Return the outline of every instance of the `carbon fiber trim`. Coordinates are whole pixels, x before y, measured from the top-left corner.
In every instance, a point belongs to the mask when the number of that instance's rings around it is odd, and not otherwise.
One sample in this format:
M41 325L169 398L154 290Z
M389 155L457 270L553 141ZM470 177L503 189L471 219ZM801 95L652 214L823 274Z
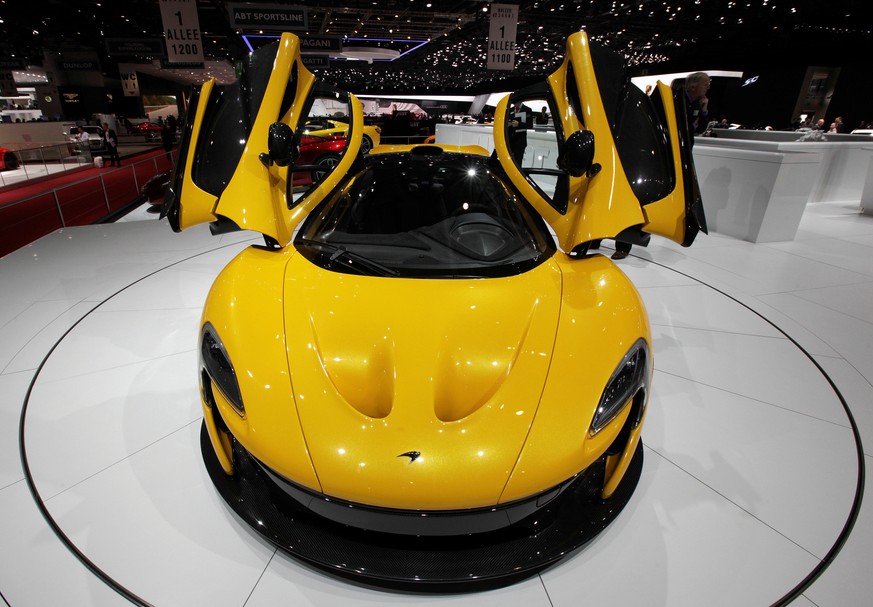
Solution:
M629 501L642 471L643 450L640 444L621 485L609 501L602 500L597 496L602 483L602 468L592 474L582 475L557 498L531 516L509 527L497 531L472 535L429 537L408 536L363 530L332 522L309 511L275 485L255 461L236 443L234 450L236 473L232 478L223 472L214 453L204 424L201 433L201 449L207 469L216 487L229 506L248 524L267 539L293 556L335 575L354 579L358 582L420 592L457 592L504 586L534 574L583 546L610 524Z

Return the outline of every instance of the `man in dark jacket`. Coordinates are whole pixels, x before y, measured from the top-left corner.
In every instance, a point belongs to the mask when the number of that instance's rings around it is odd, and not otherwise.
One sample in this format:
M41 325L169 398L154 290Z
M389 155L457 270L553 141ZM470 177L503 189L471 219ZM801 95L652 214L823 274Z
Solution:
M527 145L527 129L533 129L534 117L533 113L529 107L524 105L517 106L513 105L510 109L507 117L509 120L508 128L510 149L513 158L519 167L523 166L524 153Z
M172 151L175 141L175 134L166 123L161 127L161 136L162 146L168 159L172 164L173 159L172 156Z
M687 76L685 83L685 90L689 124L689 128L692 135L701 133L706 129L709 117L707 92L710 86L711 80L707 73L700 72L696 72Z
M105 122L102 124L103 136L109 155L109 162L108 166L116 165L121 167L120 158L117 148L118 144L117 136L115 131L109 128L109 124Z

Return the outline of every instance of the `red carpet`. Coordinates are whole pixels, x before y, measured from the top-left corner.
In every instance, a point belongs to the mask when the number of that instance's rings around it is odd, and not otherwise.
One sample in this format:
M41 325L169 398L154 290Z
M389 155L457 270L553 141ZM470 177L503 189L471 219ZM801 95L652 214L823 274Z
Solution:
M75 169L56 176L9 186L0 190L0 256L5 255L61 227L92 224L132 201L138 196L143 185L154 175L172 170L172 165L163 150L154 150L123 158L121 167Z
M74 169L55 175L50 175L31 180L0 187L0 207L12 202L20 201L35 195L50 191L81 180L100 175L107 176L118 167L111 167L97 168L87 165L86 167ZM155 150L142 152L128 156L122 158L122 168L153 157L158 158L163 156L165 161L165 154L163 150ZM158 167L168 167L170 166L159 161ZM160 168L159 172L161 172L170 168Z

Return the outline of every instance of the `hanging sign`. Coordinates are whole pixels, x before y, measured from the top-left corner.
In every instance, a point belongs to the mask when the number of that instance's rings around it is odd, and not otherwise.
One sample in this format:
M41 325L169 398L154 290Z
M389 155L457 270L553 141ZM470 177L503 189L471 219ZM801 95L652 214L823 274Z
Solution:
M301 53L325 53L334 52L338 53L342 51L342 40L338 37L312 35L314 36L303 36L299 37Z
M330 69L330 57L327 55L319 55L308 54L304 55L301 55L302 64L309 69Z
M164 55L164 48L163 39L156 38L105 38L105 44L108 55L121 57L125 56L130 57L160 57Z
M118 64L123 91L125 97L135 97L140 95L137 73L134 65L128 64Z
M234 28L245 29L260 29L284 31L308 31L308 13L306 7L272 4L227 3L231 24Z
M71 60L67 61L60 61L59 64L60 69L64 71L99 71L99 63L95 60Z
M490 20L487 62L487 69L500 70L514 70L516 47L516 35L518 19L518 5L492 3L490 10Z
M202 64L204 60L201 34L198 17L196 0L160 0L160 7L167 53L167 64L182 63L188 65L193 64Z

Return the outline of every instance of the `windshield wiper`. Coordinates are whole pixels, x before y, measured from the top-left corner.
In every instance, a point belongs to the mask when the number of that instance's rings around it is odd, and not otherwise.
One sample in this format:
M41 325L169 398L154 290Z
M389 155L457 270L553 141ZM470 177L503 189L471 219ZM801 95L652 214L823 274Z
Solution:
M357 253L350 251L343 246L339 246L316 240L301 237L297 239L298 242L331 252L329 262L340 261L347 267L358 269L358 266L365 268L381 276L398 276L399 272L382 264Z

